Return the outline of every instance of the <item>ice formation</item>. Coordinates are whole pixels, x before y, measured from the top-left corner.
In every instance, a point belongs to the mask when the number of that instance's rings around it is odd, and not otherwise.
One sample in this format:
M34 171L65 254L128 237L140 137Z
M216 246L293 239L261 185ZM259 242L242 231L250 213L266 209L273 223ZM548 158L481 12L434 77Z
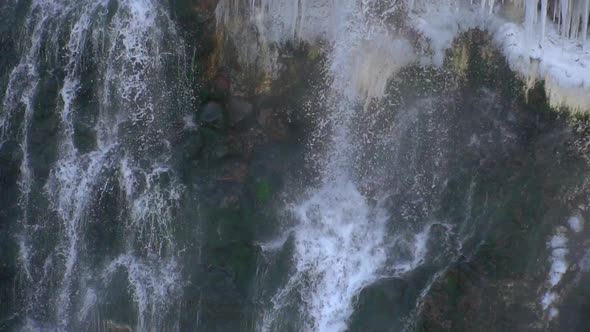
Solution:
M550 270L548 276L548 289L541 301L542 308L548 312L548 317L550 320L554 318L558 315L558 310L555 306L555 302L558 300L558 296L554 289L560 282L564 274L567 272L568 266L567 256L569 252L567 245L569 240L565 234L565 228L561 227L560 226L547 244L551 252L549 259L550 265Z
M473 1L450 0L446 1L423 0L415 2L409 1L412 21L417 28L431 43L431 47L435 52L433 59L434 64L440 64L445 50L450 47L453 39L459 32L476 27L489 31L505 56L512 69L525 79L527 89L540 81L544 81L547 95L551 106L558 109L564 107L573 112L590 112L590 54L587 40L590 9L589 4L590 0L513 0L507 1L481 0L478 4Z
M512 69L524 79L528 88L543 80L551 106L557 109L564 107L573 112L590 112L590 53L588 45L588 31L590 8L590 0L402 0L394 1L372 0L345 0L336 2L332 0L255 0L247 2L221 0L217 9L218 22L226 28L231 38L239 40L242 49L241 60L259 63L271 72L277 69L277 47L290 40L302 40L313 43L321 39L333 50L337 50L339 45L351 45L350 53L374 41L372 32L378 31L380 44L388 41L399 43L404 34L394 16L396 12L407 11L405 26L417 31L433 52L428 58L410 53L416 61L441 65L445 52L459 33L475 28L487 30L501 49ZM350 22L361 22L366 26L367 35L358 37L359 29L351 28ZM392 68L384 73L392 76L398 68ZM255 31L254 36L248 34L248 30ZM367 96L366 90L357 94ZM383 31L387 34L385 39L382 35ZM351 44L350 39L357 41Z

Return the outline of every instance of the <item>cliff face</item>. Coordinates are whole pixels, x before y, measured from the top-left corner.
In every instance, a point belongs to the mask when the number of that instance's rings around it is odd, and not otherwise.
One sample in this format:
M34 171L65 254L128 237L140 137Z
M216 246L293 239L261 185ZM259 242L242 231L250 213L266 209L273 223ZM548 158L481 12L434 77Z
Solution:
M444 154L445 166L423 167L424 174L444 172L447 181L423 218L432 218L449 222L428 226L430 251L438 240L446 254L427 256L422 265L405 274L391 273L390 277L363 288L347 323L350 330L378 330L384 326L393 326L397 329L469 330L479 328L494 330L501 326L526 330L585 329L584 323L571 308L585 277L576 267L584 262L585 251L581 234L567 225L572 216L585 214L588 187L583 179L588 168L584 150L587 126L583 116L567 114L563 116L549 103L542 81L532 85L513 68L492 33L474 28L458 34L444 54L440 64L404 61L390 73L391 65L378 59L392 55L389 50L378 50L368 41L347 50L371 61L354 70L355 60L338 69L353 71L352 76L334 74L333 46L305 39L276 44L269 38L264 42L246 35L244 17L225 18L224 29L238 29L240 33L225 30L224 59L234 65L229 69L237 87L249 81L251 88L237 88L232 92L257 98L273 94L283 101L294 93L293 84L303 79L302 85L318 86L315 93L299 95L294 99L316 107L294 110L307 112L310 129L304 141L329 139L338 124L335 118L317 111L332 112L320 95L334 93L334 80L350 78L362 86L371 88L344 90L347 94L359 94L365 113L351 116L355 124L351 136L363 132L369 143L355 142L362 150L355 161L362 174L380 174L379 183L368 181L363 193L369 197L398 185L395 179L379 172L379 164L371 164L371 172L359 160L374 158L378 161L383 148L375 145L380 136L373 131L390 131L391 135L405 141L398 125L404 121L404 110L425 98L444 98L447 119L438 121L455 123L438 132L439 139L452 146L455 151L429 151ZM398 32L411 41L407 52L428 56L437 51L425 46L420 31L404 25ZM279 318L266 323L273 328L298 328L298 323L286 323L284 308L280 306L271 311ZM551 240L564 232L569 240L567 248L552 247ZM314 155L309 149L330 150L329 143L309 143L303 153ZM405 205L395 200L389 208L393 215ZM309 157L306 163L312 170L323 167ZM320 70L319 74L300 77L298 73ZM247 44L253 41L261 48L258 54ZM329 124L320 128L312 126L323 121ZM560 249L565 249L568 255L558 256ZM567 256L558 268L554 263ZM406 135L426 135L420 131ZM321 321L322 317L309 314L314 319ZM240 46L245 50L248 54L240 54ZM559 308L568 308L561 316ZM449 174L440 170L447 166Z
M270 331L499 330L587 330L586 308L588 269L588 151L589 131L585 117L553 109L542 84L533 84L517 72L498 39L470 16L463 24L453 24L464 12L454 7L425 7L433 1L342 1L338 8L327 6L334 1L214 1L200 0L56 1L1 2L0 8L0 42L0 98L0 330L125 330ZM517 7L510 15L521 17Z

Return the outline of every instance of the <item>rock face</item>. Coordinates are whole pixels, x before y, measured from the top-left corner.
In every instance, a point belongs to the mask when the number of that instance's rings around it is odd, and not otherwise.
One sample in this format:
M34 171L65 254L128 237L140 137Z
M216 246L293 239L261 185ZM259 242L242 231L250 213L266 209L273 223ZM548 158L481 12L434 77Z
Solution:
M200 119L203 123L214 126L221 126L223 119L223 107L219 103L215 102L208 102L204 107L200 115Z
M365 200L369 224L386 215L382 245L373 251L387 251L386 264L378 269L377 277L352 297L350 318L342 322L349 331L590 331L586 312L590 305L590 251L588 219L590 130L586 119L564 119L549 109L542 85L524 93L516 88L521 85L485 32L473 30L461 36L448 54L441 69L410 64L384 86L384 97L359 106L348 134L353 161L346 170L360 193L342 210L321 210L340 205L341 195L329 197L305 211L310 235L338 233L336 228L322 234L325 223L340 217L355 225L356 202ZM285 298L292 301L277 309L281 286L289 283L298 262L293 250L340 251L344 240L337 234L335 242L300 248L295 230L300 224L297 204L322 183L322 173L336 119L326 116L324 59L321 46L296 43L280 46L274 73L238 62L245 45L234 44L216 27L216 0L176 0L170 11L186 44L186 75L192 91L186 111L165 124L174 133L165 139L141 142L141 149L157 146L171 154L158 154L146 172L137 172L142 163L93 186L84 181L81 190L104 188L90 200L95 206L83 217L94 220L84 225L85 244L97 250L84 251L86 262L73 268L85 273L71 284L97 291L85 301L72 301L72 318L94 300L88 320L72 326L110 331L143 331L136 318L138 310L154 314L164 330L197 331L258 331L267 315L276 315L280 324L273 331L313 330L308 309L317 290L313 267ZM24 224L19 221L19 179L23 157L22 146L13 139L0 143L0 330L15 330L27 323L22 313L37 303L23 303L15 289L29 277L20 260L28 253L18 242ZM31 120L39 127L30 134L30 155L36 181L30 195L43 198L47 189L46 180L54 166L61 118L47 111L55 109L61 82L51 77L39 84L39 110ZM120 248L152 241L149 235L132 239L127 214L144 214L145 228L165 228L164 242L174 242L175 260L167 267L160 256L166 249L130 261L128 270L103 266L106 259L116 259ZM94 150L93 104L89 98L75 127L74 143L81 158ZM39 243L51 243L59 225L48 223L31 234ZM42 221L56 213L45 198L32 208ZM47 251L31 260L42 264L63 259L60 252ZM4 83L11 60L0 56L0 88ZM16 54L13 38L0 34L0 46ZM175 302L155 303L141 302L152 293ZM9 29L1 23L14 20L0 10L0 33ZM117 173L127 165L119 163L102 173ZM557 245L550 243L557 233L568 238ZM128 210L125 196L140 196ZM158 204L166 197L176 198L172 206ZM114 157L135 152L113 149ZM352 234L352 247L365 245ZM93 277L110 273L108 282ZM161 216L169 216L169 222L160 225ZM53 288L59 282L43 277ZM339 283L356 283L344 276ZM83 174L84 169L63 177ZM128 195L127 189L143 190ZM547 293L553 302L544 304Z
M245 99L240 97L230 97L226 105L227 110L231 126L235 126L246 119L252 114L254 109L252 104Z
M281 140L287 138L288 126L288 122L286 114L279 112L267 108L260 111L257 117L257 121L264 131L271 139L276 140Z
M542 86L524 93L516 88L522 84L514 76L486 33L475 30L461 36L445 61L444 70L407 68L400 75L406 84L397 88L405 103L430 96L433 91L442 91L452 102L445 115L455 120L448 143L454 147L443 164L431 169L426 164L419 167L426 174L448 166L453 174L441 189L429 189L442 205L420 218L435 218L446 222L431 224L426 245L430 253L423 266L406 275L380 280L366 287L360 294L348 326L350 331L416 330L435 331L495 331L499 329L526 331L559 330L565 326L584 326L583 322L567 323L565 319L552 319L542 305L542 291L546 286L549 269L546 240L551 236L556 219L567 217L567 206L575 205L588 189L585 185L564 184L556 179L583 177L587 167L580 152L585 151L585 129L578 129L579 136L573 136L567 124L557 118L547 105ZM295 172L290 166L277 160L272 147L295 141L305 142L310 138L294 129L305 123L302 109L294 113L279 90L288 95L292 90L278 80L271 82L271 92L243 94L218 99L225 117L223 129L225 153L218 156L223 162L214 178L221 185L240 189L222 194L215 203L221 210L234 209L244 212L248 205L271 206L276 199L278 183L285 181L275 172ZM377 188L394 188L395 178L386 173L376 184L367 185L367 195L374 196ZM421 213L415 202L426 198L416 194L416 201L398 203L405 217ZM226 242L237 222L233 220L222 226L216 241ZM382 127L393 126L390 118L366 115L359 122L381 122ZM558 292L566 308L575 296L570 287ZM373 147L368 145L367 158L375 157ZM269 226L262 222L253 227L259 231ZM377 111L382 105L377 102L370 106ZM565 206L558 197L569 196ZM567 275L573 278L577 273L568 269ZM463 198L470 194L470 207ZM463 235L461 246L454 243ZM396 208L393 203L390 212L395 215ZM235 75L234 80L244 79L241 75ZM244 195L250 195L254 201L248 201ZM244 249L230 248L233 253ZM413 192L409 186L402 192ZM459 232L475 232L468 236ZM384 100L391 105L398 101ZM565 317L579 317L568 313Z

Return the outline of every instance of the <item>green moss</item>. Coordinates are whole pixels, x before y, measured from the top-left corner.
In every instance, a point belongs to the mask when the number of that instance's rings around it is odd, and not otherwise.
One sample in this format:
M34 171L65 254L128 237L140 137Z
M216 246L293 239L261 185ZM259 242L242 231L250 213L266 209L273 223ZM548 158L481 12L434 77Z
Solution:
M256 185L256 198L257 202L262 203L269 201L272 195L272 191L271 184L266 180L260 180Z

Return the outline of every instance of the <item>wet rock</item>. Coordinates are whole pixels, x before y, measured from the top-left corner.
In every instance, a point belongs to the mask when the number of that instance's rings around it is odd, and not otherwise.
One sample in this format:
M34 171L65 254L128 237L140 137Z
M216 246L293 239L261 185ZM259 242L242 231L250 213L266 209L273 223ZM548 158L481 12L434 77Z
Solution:
M22 158L22 150L18 142L10 140L0 145L0 161L3 165L7 165L10 163L15 163L19 162Z
M223 197L223 198L220 203L220 207L223 209L232 208L239 208L240 206L240 200L238 196L236 195L228 195L230 196Z
M204 143L202 137L198 133L192 132L187 132L184 136L182 147L183 156L185 160L196 160L200 155L200 153L203 148Z
M258 180L255 182L255 193L256 201L259 203L263 203L267 202L271 199L273 192L273 190L272 185L270 181L264 178L260 179L256 179Z
M247 118L252 114L254 109L252 104L245 99L240 97L231 97L226 106L227 111L229 116L230 123L233 127L238 124Z
M3 222L3 217L9 217L4 213L7 213L15 198L17 189L17 181L19 172L20 162L22 158L22 150L18 142L12 141L8 141L0 146L0 188L3 188L0 192L0 201L4 202L0 208L0 229ZM4 219L7 221L11 219Z
M200 115L200 121L205 124L213 126L220 126L223 121L223 107L219 103L215 102L208 102L204 107Z
M240 132L233 135L229 137L228 142L229 146L233 153L249 158L252 154L257 146L259 146L263 144L267 141L266 136L260 129L254 128L250 128L249 130Z
M248 173L248 166L245 162L239 161L232 161L234 162L229 162L222 166L220 172L221 173L216 179L217 181L230 182L238 182L240 183L244 181Z
M133 328L128 325L121 324L114 322L110 320L107 320L104 324L105 330L108 332L133 332L134 330Z
M404 330L400 320L409 306L406 302L408 295L408 282L399 278L392 278L380 280L362 290L358 297L357 308L351 318L350 330L355 331L382 331L386 326L393 331Z
M269 136L273 140L282 140L287 138L288 134L288 119L286 114L278 112L272 109L267 108L260 111L257 117L257 122Z
M74 135L74 143L78 150L82 153L86 153L91 151L96 148L96 133L94 127L85 122L80 119L76 119L74 124L75 128Z
M419 329L425 331L494 331L503 330L526 331L545 331L530 322L541 322L540 317L536 311L535 296L530 296L536 292L531 287L531 280L518 276L514 278L497 278L497 276L488 277L478 265L473 263L460 263L452 266L438 279L434 282L428 292L421 301L421 310L419 322Z
M231 89L231 81L228 77L223 75L220 75L214 80L213 85L213 89L215 93L221 96L227 96L229 93Z
M214 146L211 152L211 158L216 159L222 159L231 155L231 152L225 144L220 144L215 146Z

